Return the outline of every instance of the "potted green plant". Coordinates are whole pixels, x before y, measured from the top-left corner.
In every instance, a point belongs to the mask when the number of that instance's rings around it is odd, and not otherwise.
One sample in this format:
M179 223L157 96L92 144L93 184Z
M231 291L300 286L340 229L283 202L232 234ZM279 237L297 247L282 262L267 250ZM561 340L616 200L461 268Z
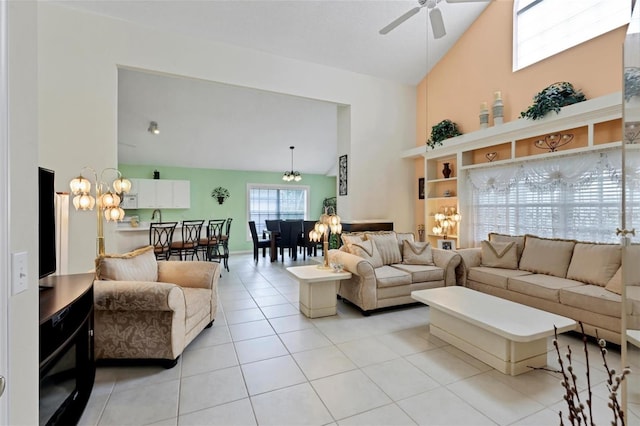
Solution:
M575 89L571 83L567 82L557 82L547 87L535 95L533 99L534 103L525 111L521 112L520 117L536 120L544 117L548 112L552 111L559 112L562 107L587 100L585 96L580 90Z
M221 187L217 187L213 189L211 193L211 197L217 199L217 200L219 204L223 204L226 198L230 197L230 193L229 193L228 189Z
M625 101L628 102L634 97L640 97L640 68L636 67L626 67L624 73L624 93Z
M462 134L459 130L456 123L448 119L445 119L440 122L432 127L431 133L429 138L425 144L433 149L437 146L441 146L443 141L450 138L461 135Z

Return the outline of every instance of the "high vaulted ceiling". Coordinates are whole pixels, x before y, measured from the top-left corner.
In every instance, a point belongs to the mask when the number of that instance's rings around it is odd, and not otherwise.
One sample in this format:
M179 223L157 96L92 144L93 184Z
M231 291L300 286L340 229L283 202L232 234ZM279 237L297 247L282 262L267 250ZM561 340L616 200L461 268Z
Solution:
M418 5L418 0L294 0L237 0L229 1L207 0L48 0L57 4L127 21L143 26L174 32L337 68L415 86L451 47L487 6L488 2L449 3L445 0L429 0L441 11L447 34L438 40L433 38L426 7L385 36L377 32L395 19ZM295 145L295 167L306 173L329 173L335 166L336 152L325 149L335 141L327 141L324 133L312 138L300 138L300 129L274 130L273 143L264 138L254 141L256 156L247 155L251 148L234 142L239 140L250 141L250 137L212 139L211 135L236 135L238 127L233 120L201 120L196 124L187 120L193 111L160 108L150 97L152 93L161 93L151 85L161 81L155 75L130 73L125 77L138 79L150 75L149 82L132 86L119 94L119 108L126 112L127 121L119 113L119 161L134 164L153 164L245 170L278 170L290 168L288 146ZM291 116L308 115L301 123L311 128L327 127L324 111L331 105L262 92L250 93L243 88L211 86L209 92L217 94L208 100L200 99L192 104L208 104L211 111L219 110L223 104L231 105L230 99L261 99L272 108L274 113ZM149 119L155 120L166 130L172 128L180 134L180 145L189 140L189 149L165 149L162 144L177 144L176 137L168 138L162 133L152 142L146 129ZM197 158L193 152L209 152L217 142L226 144L226 161L212 156ZM281 160L275 165L261 146L282 151L277 153ZM202 96L202 90L186 90L184 96ZM194 86L195 81L189 80L179 83L186 88ZM149 159L149 146L155 146L153 158ZM146 163L139 162L144 151L147 155ZM229 164L230 157L238 164Z

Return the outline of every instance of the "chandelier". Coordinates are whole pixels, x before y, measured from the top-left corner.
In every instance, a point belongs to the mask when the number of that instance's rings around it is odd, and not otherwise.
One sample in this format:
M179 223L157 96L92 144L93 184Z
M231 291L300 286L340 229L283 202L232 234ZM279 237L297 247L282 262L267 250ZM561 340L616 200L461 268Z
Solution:
M435 214L434 217L436 225L432 228L433 234L438 236L442 235L444 239L447 239L447 235L455 230L458 224L462 220L461 214L457 211L455 207L444 207L443 211Z
M293 170L293 151L295 147L294 146L290 146L291 154L291 171L288 171L284 172L282 179L287 182L294 181L298 182L298 181L302 180L302 176L301 176L300 172L296 171Z

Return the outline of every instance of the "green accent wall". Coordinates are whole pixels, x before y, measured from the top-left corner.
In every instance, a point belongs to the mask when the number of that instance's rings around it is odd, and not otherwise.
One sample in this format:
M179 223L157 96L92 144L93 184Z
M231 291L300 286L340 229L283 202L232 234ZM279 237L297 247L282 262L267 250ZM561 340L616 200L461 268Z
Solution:
M159 170L161 179L184 180L190 181L190 209L162 209L163 221L178 221L196 219L210 219L233 218L230 234L230 251L251 251L253 247L248 231L247 204L247 184L267 184L283 186L288 184L282 180L282 173L209 169L178 167L157 167L142 165L119 164L118 167L124 177L152 179L154 170ZM326 197L336 197L336 178L322 175L304 174L302 181L290 185L295 186L309 186L309 220L317 219L323 211L322 202ZM221 186L230 190L230 197L221 205L209 195L216 186ZM127 210L127 215L139 215L141 221L151 221L152 209L138 209L136 210Z

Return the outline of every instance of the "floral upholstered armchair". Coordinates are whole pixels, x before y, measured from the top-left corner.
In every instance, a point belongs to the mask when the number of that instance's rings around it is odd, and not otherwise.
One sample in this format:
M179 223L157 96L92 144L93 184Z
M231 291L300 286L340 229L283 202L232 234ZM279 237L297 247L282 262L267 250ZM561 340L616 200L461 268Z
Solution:
M174 366L184 349L203 329L212 325L217 311L217 287L220 265L214 262L182 261L156 261L152 245L123 255L104 255L96 258L96 280L94 284L95 334L95 356L97 360L112 360L153 359L169 368Z

